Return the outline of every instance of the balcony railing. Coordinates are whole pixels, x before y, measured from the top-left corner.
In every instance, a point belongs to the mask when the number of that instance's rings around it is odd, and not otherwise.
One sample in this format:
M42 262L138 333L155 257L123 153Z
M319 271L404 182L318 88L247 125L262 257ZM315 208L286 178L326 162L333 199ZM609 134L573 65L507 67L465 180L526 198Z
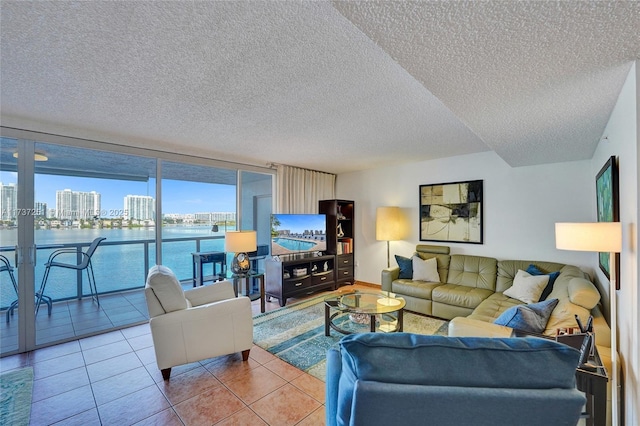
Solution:
M147 273L150 267L155 264L155 239L137 240L115 241L104 240L91 258L96 280L98 294L106 294L144 288ZM163 248L163 264L171 268L182 282L192 281L192 252L209 251L224 251L224 236L194 236L192 237L168 238L162 240ZM52 298L54 302L73 299L79 299L90 295L86 272L59 268L54 268L51 272L44 293ZM90 242L76 243L50 244L37 245L36 255L35 288L39 288L45 269L44 264L52 251L60 249L75 249L78 259L82 258L80 253L88 248ZM7 280L2 277L2 305L10 304L15 298L14 290ZM12 261L15 254L15 247L1 247L0 251ZM66 260L58 258L62 261L72 263L76 261L72 253ZM3 305L0 309L6 309Z

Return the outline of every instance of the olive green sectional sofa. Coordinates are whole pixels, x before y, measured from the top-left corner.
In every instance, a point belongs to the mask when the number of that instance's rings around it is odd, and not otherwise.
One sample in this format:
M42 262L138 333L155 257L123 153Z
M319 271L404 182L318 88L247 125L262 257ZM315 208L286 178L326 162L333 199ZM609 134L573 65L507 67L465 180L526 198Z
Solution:
M388 268L382 271L382 290L395 293L406 300L406 310L450 320L449 336L505 337L512 335L514 329L493 323L504 312L513 306L526 304L521 301L502 294L512 286L518 270L525 271L532 264L545 274L559 272L547 299L558 299L558 303L552 311L543 334L555 337L558 328L572 328L577 326L575 318L576 313L585 325L590 314L594 317L593 324L599 354L609 372L611 366L610 329L601 312L599 292L586 273L576 266L544 261L500 260L488 257L457 254L451 254L448 246L417 245L415 254L424 260L436 258L439 282L400 278L400 267Z

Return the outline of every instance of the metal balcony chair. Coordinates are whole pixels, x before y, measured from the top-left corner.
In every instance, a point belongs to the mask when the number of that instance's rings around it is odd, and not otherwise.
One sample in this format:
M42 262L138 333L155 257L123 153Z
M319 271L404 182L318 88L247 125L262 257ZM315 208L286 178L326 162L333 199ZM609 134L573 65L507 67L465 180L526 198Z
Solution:
M49 274L52 267L60 267L79 271L86 270L87 272L89 286L92 296L98 305L100 306L91 259L98 245L107 238L100 237L93 240L86 252L78 251L75 249L59 249L51 253L45 266L45 271L41 285L39 290L36 294L37 299L36 303L35 314L37 315L39 308L42 299L49 297L44 295L44 292ZM82 256L80 263L64 263L55 261L55 258L64 254L78 254L79 252Z
M0 273L7 272L9 276L16 294L16 297L18 297L18 290L17 284L14 273L13 274L14 269L6 256L0 255ZM12 302L6 313L6 322L9 323L10 321L10 317L12 316L15 309L18 305L18 298ZM52 302L49 297L45 297L42 301L46 303L48 307L48 312L50 316L51 313L52 306Z

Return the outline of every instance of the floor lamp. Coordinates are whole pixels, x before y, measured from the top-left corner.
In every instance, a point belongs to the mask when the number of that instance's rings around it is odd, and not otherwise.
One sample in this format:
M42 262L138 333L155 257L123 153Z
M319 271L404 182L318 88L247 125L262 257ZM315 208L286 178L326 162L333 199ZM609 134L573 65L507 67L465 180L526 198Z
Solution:
M401 213L399 207L378 207L376 214L376 240L387 242L387 267L390 267L390 241L401 239L402 235L401 220Z
M619 422L618 403L617 328L617 316L616 283L617 275L615 257L615 253L620 253L622 246L622 231L620 222L599 222L595 223L556 223L555 227L556 243L556 248L566 250L601 252L609 252L610 277L609 304L611 335L612 366L611 377L612 403L612 425L617 426Z

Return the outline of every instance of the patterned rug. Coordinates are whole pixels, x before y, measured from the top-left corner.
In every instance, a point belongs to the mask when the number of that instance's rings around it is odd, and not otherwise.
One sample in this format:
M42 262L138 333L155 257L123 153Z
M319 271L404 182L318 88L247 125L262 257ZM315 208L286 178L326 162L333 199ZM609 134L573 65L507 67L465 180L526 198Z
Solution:
M324 300L330 295L326 294L308 300L254 317L254 343L288 363L324 381L325 373L326 351L332 346L336 345L343 335L331 329L331 336L324 336ZM448 321L442 320L408 312L404 312L403 325L403 331L420 334L439 335L447 335ZM343 315L333 320L341 327L347 329L356 329L360 326L363 332L367 331L369 325L359 326L352 322L348 315Z
M33 383L33 367L27 367L0 374L0 425L12 425L16 426L23 425L29 425Z

